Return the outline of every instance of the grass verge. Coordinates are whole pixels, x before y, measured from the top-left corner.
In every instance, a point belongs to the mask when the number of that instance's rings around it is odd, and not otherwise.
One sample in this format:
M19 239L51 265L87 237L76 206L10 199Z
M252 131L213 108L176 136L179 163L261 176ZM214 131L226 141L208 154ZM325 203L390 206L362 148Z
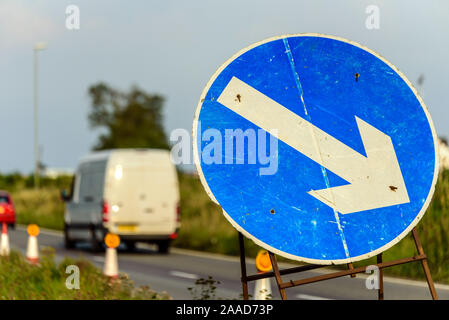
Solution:
M165 293L158 293L151 290L147 287L135 287L133 283L125 274L121 274L119 278L112 281L107 277L103 275L101 271L89 262L85 260L75 260L66 258L58 264L54 262L54 258L53 249L47 248L43 253L40 265L32 265L27 262L23 255L13 250L9 257L0 257L0 300L108 300L158 300L171 298ZM79 269L79 289L68 289L66 285L67 278L72 272L66 273L66 268L70 265L76 265Z

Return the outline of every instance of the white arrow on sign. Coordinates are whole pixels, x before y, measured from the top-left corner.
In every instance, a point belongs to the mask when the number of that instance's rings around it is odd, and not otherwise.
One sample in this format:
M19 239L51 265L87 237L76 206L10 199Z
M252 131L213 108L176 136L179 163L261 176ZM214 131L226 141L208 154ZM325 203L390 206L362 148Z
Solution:
M332 172L346 180L349 184L341 186L309 191L310 195L341 213L345 214L384 207L406 203L410 202L406 188L392 142L390 137L359 118L355 116L367 157L363 156L343 143L237 78L233 77L221 94L217 101L223 105L259 127L272 134L277 138ZM271 133L270 129L277 129L277 133Z

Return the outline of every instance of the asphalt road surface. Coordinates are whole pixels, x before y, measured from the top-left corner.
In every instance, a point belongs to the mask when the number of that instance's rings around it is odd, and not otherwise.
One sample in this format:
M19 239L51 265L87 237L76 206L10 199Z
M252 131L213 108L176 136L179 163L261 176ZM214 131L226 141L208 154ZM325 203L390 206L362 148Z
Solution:
M157 291L166 291L175 299L192 299L192 295L186 288L193 287L196 279L211 276L222 283L218 285L216 297L223 299L237 299L241 297L240 273L239 258L173 248L168 255L160 254L150 246L142 245L133 253L118 249L119 265L120 272L126 272L137 285L147 285ZM365 283L367 275L359 275L355 278L344 277L287 289L288 299L310 299L314 300L335 299L377 299L377 290L367 290ZM63 246L63 237L61 232L46 230L41 230L38 240L40 248L47 246L56 248L56 259L61 259L66 256L76 258L82 256L102 268L104 261L104 253L95 253L91 251L88 245L80 245L76 250L66 250ZM384 285L385 299L430 299L430 294L425 282L405 280L388 277L384 277ZM11 247L25 253L28 235L23 227L19 226L16 230L9 230ZM440 299L449 299L449 286L437 284L436 288ZM303 272L301 277L315 276L330 271L325 269ZM252 274L256 272L253 260L247 259L247 272ZM274 299L279 299L279 294L272 278L271 285ZM254 293L254 282L249 283L250 294ZM283 268L291 266L282 262L279 267ZM284 276L283 281L290 280L290 276ZM421 268L419 261L415 267ZM294 275L292 279L298 279L298 275Z

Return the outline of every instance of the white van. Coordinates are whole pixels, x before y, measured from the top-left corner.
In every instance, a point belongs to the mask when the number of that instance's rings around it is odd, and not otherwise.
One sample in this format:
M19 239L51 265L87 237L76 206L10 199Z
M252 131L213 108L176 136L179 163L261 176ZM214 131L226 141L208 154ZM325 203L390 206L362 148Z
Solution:
M100 248L106 232L118 234L129 250L133 249L136 242L145 242L156 243L161 253L168 252L171 241L177 237L177 233L180 225L179 190L176 168L171 161L169 151L154 149L115 149L105 151L95 152L81 159L78 166L72 185L72 192L68 196L63 193L63 198L66 202L64 235L66 248L73 248L77 241L90 241L95 250Z

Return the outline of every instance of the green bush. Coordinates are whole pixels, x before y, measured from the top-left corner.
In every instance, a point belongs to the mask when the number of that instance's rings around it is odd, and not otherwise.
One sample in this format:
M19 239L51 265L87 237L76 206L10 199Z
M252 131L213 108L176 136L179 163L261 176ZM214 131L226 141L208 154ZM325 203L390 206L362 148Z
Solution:
M13 191L32 188L34 185L34 179L33 175L23 175L19 173L14 173L5 175L0 174L0 190L7 190L11 192ZM55 178L45 177L40 177L40 184L42 188L69 189L72 181L72 176L67 175Z
M64 225L64 204L60 198L60 190L54 187L45 187L47 188L33 189L17 189L11 193L14 203L17 215L17 223L22 224L29 224L34 223L46 228L62 230Z

